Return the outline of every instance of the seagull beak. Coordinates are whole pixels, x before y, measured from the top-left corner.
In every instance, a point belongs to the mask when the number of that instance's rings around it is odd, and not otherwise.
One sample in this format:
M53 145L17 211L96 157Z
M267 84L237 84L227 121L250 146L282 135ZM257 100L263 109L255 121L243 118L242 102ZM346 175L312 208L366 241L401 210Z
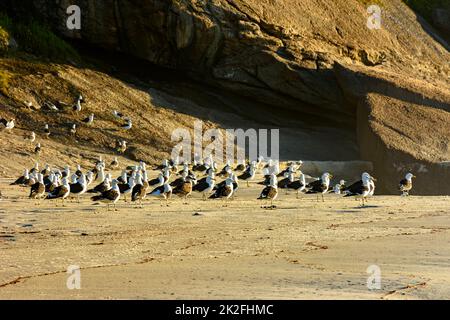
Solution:
M415 178L417 177L413 175L413 178Z
M371 176L372 180L376 182L378 180L376 178L372 177Z

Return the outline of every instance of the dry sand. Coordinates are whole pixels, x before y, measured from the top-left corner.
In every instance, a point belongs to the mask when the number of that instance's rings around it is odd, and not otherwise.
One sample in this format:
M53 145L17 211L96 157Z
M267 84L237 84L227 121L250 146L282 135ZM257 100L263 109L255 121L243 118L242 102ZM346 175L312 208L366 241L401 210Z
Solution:
M118 212L106 212L104 206L94 206L86 196L80 203L68 203L66 207L56 207L47 201L36 207L33 201L24 198L29 190L7 186L4 178L0 183L0 189L9 197L0 201L0 299L236 299L450 299L450 197L412 197L377 196L370 200L368 207L362 208L352 199L328 195L324 203L316 201L315 196L305 196L298 201L293 194L281 193L275 210L267 210L255 199L262 186L252 185L249 189L242 185L237 197L226 208L221 201L201 201L197 195L185 206L180 199L174 199L169 207L161 206L160 200L148 199L143 210L121 201ZM381 268L382 290L368 290L366 269L373 263ZM79 265L81 269L81 290L69 290L66 286L68 275L66 271L69 265Z

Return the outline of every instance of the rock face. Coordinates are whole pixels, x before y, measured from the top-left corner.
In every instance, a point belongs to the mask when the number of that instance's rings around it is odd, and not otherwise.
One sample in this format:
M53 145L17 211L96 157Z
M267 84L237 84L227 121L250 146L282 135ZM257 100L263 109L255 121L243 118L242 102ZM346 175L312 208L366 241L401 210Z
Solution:
M192 76L215 86L232 90L266 105L294 112L296 117L313 116L323 125L335 127L354 127L360 146L361 159L374 161L375 173L387 183L379 189L384 192L395 192L389 185L397 182L408 166L398 172L387 166L392 153L408 154L417 163L435 164L450 160L448 134L449 122L439 122L442 131L436 137L432 131L421 131L421 122L415 123L422 135L410 139L433 136L438 147L429 149L426 156L419 156L424 140L409 144L389 144L389 139L376 130L378 115L383 114L383 118L411 113L427 127L440 117L447 120L450 100L449 95L450 55L446 41L435 42L435 35L427 33L429 26L419 23L416 16L401 0L383 1L381 8L381 30L367 28L368 13L365 1L355 0L324 1L320 0L143 0L100 0L96 1L80 0L27 0L29 7L46 20L62 35L110 50L119 51L143 59L160 66L186 71ZM82 16L82 28L76 32L66 29L67 7L73 4L80 5ZM408 136L404 123L409 117L395 117L388 126L401 137ZM376 148L376 158L369 141L380 141ZM9 1L9 6L20 11L15 1ZM435 188L423 188L422 193L433 193ZM374 117L377 121L362 120L365 116ZM396 112L390 106L392 102L397 106Z

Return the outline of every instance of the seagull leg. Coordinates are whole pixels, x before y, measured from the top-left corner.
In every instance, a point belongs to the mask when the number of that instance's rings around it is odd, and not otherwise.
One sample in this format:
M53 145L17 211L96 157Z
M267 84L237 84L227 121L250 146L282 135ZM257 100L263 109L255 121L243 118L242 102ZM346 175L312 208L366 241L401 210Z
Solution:
M248 188L249 186L249 181L246 182L247 186Z
M322 198L322 202L324 202L324 196L322 192L321 196Z

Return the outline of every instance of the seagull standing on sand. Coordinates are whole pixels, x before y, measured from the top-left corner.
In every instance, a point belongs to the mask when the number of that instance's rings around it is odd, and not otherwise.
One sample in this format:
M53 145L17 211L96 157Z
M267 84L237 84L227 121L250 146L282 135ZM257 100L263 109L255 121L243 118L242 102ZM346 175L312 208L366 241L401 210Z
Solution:
M19 177L17 180L10 184L10 185L29 186L30 186L35 183L34 179L31 179L29 174L29 170L25 168L23 176Z
M47 139L48 139L51 133L50 134L49 125L47 124L45 124L44 130L44 134Z
M118 157L114 157L113 161L110 164L110 168L113 169L117 169L119 166L119 162L117 158Z
M3 118L0 118L0 131L7 130L5 131L9 131L12 130L15 126L15 119L7 120Z
M31 199L40 200L44 197L46 190L43 179L43 175L40 173L38 173L37 176L37 182L32 185L31 188L29 198Z
M256 162L252 162L244 173L239 176L238 175L238 179L246 181L247 185L248 188L249 186L249 181L253 180L255 176L256 172L256 166L255 168Z
M36 140L36 136L35 132L31 132L28 136L25 137L25 140L30 141L28 142L32 143Z
M55 200L60 199L62 200L62 204L64 207L64 202L70 194L70 185L67 177L62 178L62 185L59 186L55 188L53 192L51 192L47 195L46 199L50 200L54 199Z
M126 130L130 130L132 127L132 120L130 119L126 119L126 122L123 126L122 124L122 129Z
M92 124L94 120L94 115L92 112L88 117L82 120L82 122L83 122L87 125L89 126L92 125Z
M121 195L122 193L124 197L124 201L127 202L126 197L129 194L131 194L133 189L135 185L135 176L132 175L128 181L120 184L118 184ZM125 173L126 175L126 172Z
M70 130L70 134L73 136L75 136L77 132L76 124L73 124Z
M165 200L166 202L166 206L170 206L168 204L168 200L171 198L172 194L172 188L169 183L165 183L165 184L161 186L156 188L151 192L150 191L149 196L154 196L159 197Z
M34 151L37 156L40 156L41 152L41 144L39 143L37 143L36 147L35 145L35 149Z
M333 188L333 192L336 194L340 194L344 191L345 187L345 185L346 181L344 180L340 180L340 182L334 186L336 187Z
M87 185L86 178L84 174L81 174L81 175L77 181L76 183L70 184L70 187L71 193L77 197L77 201L78 203L80 202L79 200L80 196L87 192Z
M362 206L365 206L365 200L369 194L370 192L370 186L372 178L368 173L364 172L362 175L362 180L355 183L346 189L346 193L345 197L348 197L353 196L357 199L360 198L362 202Z
M229 198L233 196L234 190L234 183L233 178L229 177L225 180L225 184L218 188L209 198L212 199L224 199L225 201L225 207L227 204L227 202Z
M273 201L277 199L278 193L278 186L276 175L275 173L272 173L270 178L270 182L268 186L264 188L260 195L257 199L260 200L270 200L271 204L270 209L273 209L277 207L273 205ZM264 207L267 208L267 207L268 206Z
M101 193L101 195L91 197L91 201L106 203L107 205L107 211L109 211L109 208L112 203L115 211L119 211L116 208L116 204L119 199L121 194L119 189L117 180L114 179L112 182L112 187L109 189Z
M319 201L318 194L321 194L323 203L324 199L323 195L328 191L330 185L330 181L333 176L329 173L325 172L319 180L314 181L307 185L307 194L317 194L317 201Z
M193 187L193 191L197 191L201 193L202 193L203 200L206 201L209 195L214 189L215 185L215 181L213 173L209 174L204 181L200 182Z
M80 95L75 104L73 107L73 111L77 112L81 112L82 108L81 104L82 100L82 96Z
M410 192L413 186L412 179L417 177L412 174L413 173L407 173L404 179L401 180L399 184L399 191L403 192L402 193L402 196L409 196L409 190Z
M113 112L114 117L118 119L122 119L124 116L123 114L115 110Z
M132 193L132 202L136 202L136 200L141 208L142 208L142 202L145 198L147 194L147 189L146 185L147 184L148 187L148 182L145 184L143 180L143 176L139 171L136 176L136 184L133 188Z
M126 152L127 148L127 142L124 140L120 141L117 141L116 146L116 150L120 153L122 154Z

